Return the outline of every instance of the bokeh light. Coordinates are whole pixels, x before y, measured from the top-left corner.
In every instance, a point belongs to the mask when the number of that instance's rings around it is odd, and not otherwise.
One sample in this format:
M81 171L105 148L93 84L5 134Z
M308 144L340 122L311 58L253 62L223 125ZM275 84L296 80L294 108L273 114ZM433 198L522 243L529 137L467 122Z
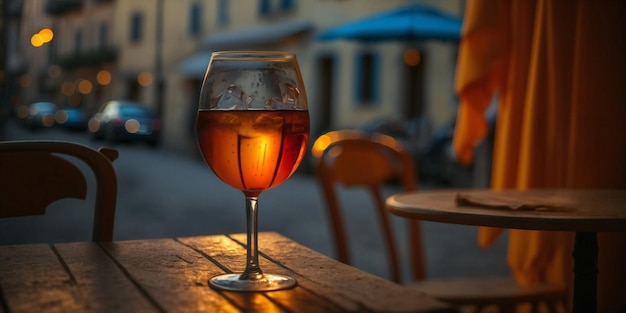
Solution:
M42 126L46 127L50 127L54 126L55 120L53 115L49 113L45 113L41 119Z
M63 82L61 86L61 91L63 95L67 96L71 96L75 91L75 87L74 83L70 82Z
M141 86L145 87L149 86L152 82L152 74L149 72L141 72L138 76L138 82Z
M44 42L40 35L38 34L33 34L31 38L31 45L35 47L41 47L44 43Z
M55 78L59 77L59 76L61 72L60 66L56 65L51 65L48 69L48 74L51 78Z
M44 43L50 42L53 39L54 35L53 31L52 30L48 28L43 28L45 29L40 30L39 34L38 32L40 38L43 42Z
M404 61L406 65L411 66L415 66L421 63L421 53L416 49L410 48L412 49L407 49L404 54Z
M111 74L109 71L105 70L100 70L102 71L99 71L96 77L97 83L104 86L110 84L112 79Z
M127 132L132 134L138 132L140 128L140 123L135 119L131 119L127 121L126 122L124 126Z
M29 87L31 84L31 80L30 76L26 75L22 75L19 80L19 83L20 87L25 88Z
M89 80L83 79L78 84L78 90L80 93L85 95L90 93L92 91L93 87L93 85Z
M100 123L95 119L90 119L88 122L88 129L92 132L96 132L98 131L100 127Z

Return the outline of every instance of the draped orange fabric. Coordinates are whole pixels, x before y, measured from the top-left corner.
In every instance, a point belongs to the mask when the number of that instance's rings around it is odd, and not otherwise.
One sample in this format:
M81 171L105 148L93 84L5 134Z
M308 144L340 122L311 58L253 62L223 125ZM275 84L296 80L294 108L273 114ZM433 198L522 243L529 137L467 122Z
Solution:
M473 147L487 132L484 112L494 96L498 99L498 114L496 126L491 185L493 189L558 187L579 188L626 188L626 66L626 1L612 0L512 0L508 1L468 0L459 52L456 87L460 100L453 145L459 159L465 163L471 163ZM508 264L521 285L541 280L571 286L573 233L557 232L509 230ZM626 233L599 233L598 312L626 312ZM478 240L481 246L488 247L504 230L480 227Z

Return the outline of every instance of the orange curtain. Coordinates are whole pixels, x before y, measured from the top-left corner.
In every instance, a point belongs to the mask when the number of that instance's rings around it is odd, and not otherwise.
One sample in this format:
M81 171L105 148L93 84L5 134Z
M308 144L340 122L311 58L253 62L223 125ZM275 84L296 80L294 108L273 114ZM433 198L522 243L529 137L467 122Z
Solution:
M491 184L492 189L521 189L551 187L586 188L626 188L626 66L626 0L512 0L508 1L468 0L464 19L463 34L459 49L456 88L460 101L453 144L458 157L463 163L471 163L474 145L487 133L484 111L496 96L499 105L496 125ZM510 230L508 260L511 269L520 284L542 281L571 286L573 234L568 232L554 232ZM599 282L598 305L599 312L626 312L626 233L599 233ZM503 230L480 227L478 240L481 246L488 247Z

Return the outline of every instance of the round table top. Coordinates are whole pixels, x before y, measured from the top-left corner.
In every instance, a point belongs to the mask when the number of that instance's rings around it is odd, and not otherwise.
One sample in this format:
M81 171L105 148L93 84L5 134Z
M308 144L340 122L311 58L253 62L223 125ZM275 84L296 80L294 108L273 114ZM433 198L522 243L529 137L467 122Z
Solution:
M588 232L603 232L626 231L626 190L586 189L536 189L523 191L517 190L496 191L485 189L466 189L462 190L445 190L406 192L393 195L386 200L387 209L394 214L404 217L437 222L519 229Z

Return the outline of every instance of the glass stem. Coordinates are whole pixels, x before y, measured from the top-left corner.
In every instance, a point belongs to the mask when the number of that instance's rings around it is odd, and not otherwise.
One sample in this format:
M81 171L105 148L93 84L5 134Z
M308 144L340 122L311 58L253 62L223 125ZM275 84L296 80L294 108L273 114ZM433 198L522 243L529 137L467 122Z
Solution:
M254 196L246 196L246 205L247 227L247 256L246 267L240 278L243 280L258 280L263 278L263 274L260 268L258 258L258 197Z

